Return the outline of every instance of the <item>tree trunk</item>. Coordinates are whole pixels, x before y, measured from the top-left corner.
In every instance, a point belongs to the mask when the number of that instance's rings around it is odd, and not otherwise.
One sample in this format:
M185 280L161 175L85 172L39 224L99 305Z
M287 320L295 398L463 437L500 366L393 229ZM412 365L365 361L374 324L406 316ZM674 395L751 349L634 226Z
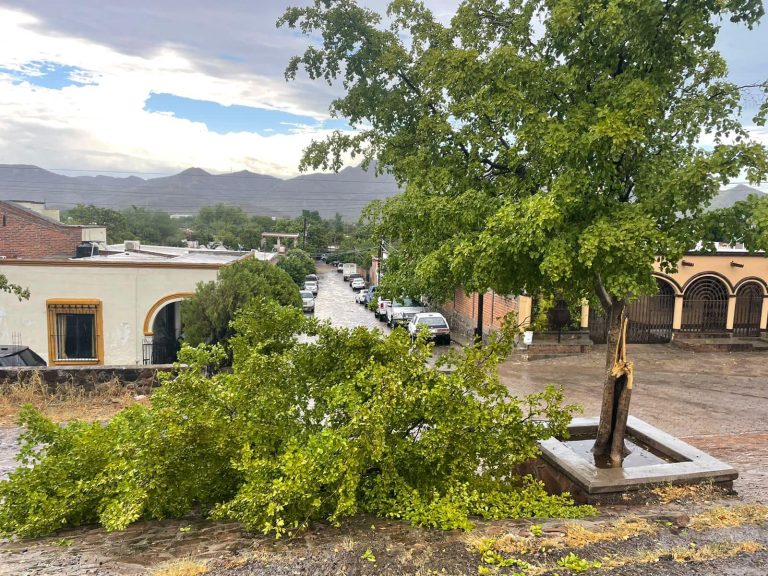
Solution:
M478 291L477 310L477 314L478 314L474 337L476 343L479 343L483 341L483 327L484 305L484 294L479 292Z
M624 458L629 452L624 442L632 388L632 364L626 360L626 304L624 300L613 300L608 309L608 325L605 376L601 412L596 441L592 450L597 465L603 467L620 467Z

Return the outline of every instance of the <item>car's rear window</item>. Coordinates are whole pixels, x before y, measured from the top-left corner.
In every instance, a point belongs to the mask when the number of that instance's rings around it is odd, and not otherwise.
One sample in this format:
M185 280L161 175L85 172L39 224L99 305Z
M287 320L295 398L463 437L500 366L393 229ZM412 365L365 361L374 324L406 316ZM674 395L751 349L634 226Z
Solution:
M300 294L302 298L313 298L313 294L309 291L301 291Z
M421 325L426 325L430 327L441 328L447 327L447 323L443 318L435 317L423 317L419 318L417 323Z

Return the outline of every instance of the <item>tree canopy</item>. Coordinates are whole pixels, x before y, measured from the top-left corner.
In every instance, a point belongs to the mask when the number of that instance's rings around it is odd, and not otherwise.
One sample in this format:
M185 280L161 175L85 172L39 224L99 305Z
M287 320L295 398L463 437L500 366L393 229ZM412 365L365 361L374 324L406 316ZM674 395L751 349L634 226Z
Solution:
M139 240L146 243L160 245L177 245L182 238L181 230L178 224L171 219L169 214L162 211L133 206L120 211L88 205L81 204L63 213L63 221L72 224L96 224L107 227L107 239L109 243L120 243L126 240Z
M699 240L703 210L722 185L745 170L751 180L765 176L766 149L751 140L740 123L740 88L727 81L727 65L713 46L723 17L752 27L764 12L761 0L636 0L601 2L590 0L466 0L448 25L441 24L419 1L391 1L386 20L350 0L336 0L287 10L280 22L321 38L288 65L287 76L293 78L302 66L312 79L342 80L346 93L331 104L331 111L360 129L354 134L337 132L307 148L302 166L339 168L344 151L375 158L408 185L405 193L384 204L379 214L386 237L398 243L388 269L390 282L416 284L421 292L443 294L457 286L481 290L491 287L502 293L557 292L610 304L655 289L651 273L657 256L668 270ZM711 149L698 145L702 133L714 137Z
M279 259L277 266L286 272L299 287L302 287L307 275L314 273L316 270L314 259L306 252L298 248L294 248L287 251L285 255Z
M554 294L571 302L587 298L604 309L609 318L607 365L611 364L628 299L657 290L653 266L671 273L685 252L694 248L708 226L705 210L721 186L744 173L751 182L763 179L768 169L767 149L751 139L740 118L742 87L727 81L727 63L714 47L723 18L752 28L764 13L762 0L464 0L448 24L441 23L419 0L390 1L385 18L351 0L315 0L310 6L288 8L279 22L310 36L310 47L290 61L285 76L294 79L302 68L313 79L341 82L345 93L330 104L331 114L345 118L357 132L337 132L305 149L301 167L340 168L346 154L360 155L390 169L407 190L369 211L391 246L382 293L410 292L446 298L457 286L482 293L489 287L500 293ZM596 453L603 453L615 426L614 383L608 368ZM766 92L766 78L757 78L751 88ZM754 121L763 124L768 108L763 103ZM699 144L704 133L714 142L709 148ZM621 460L621 450L615 449L610 457ZM628 393L619 404L628 409Z
M251 258L221 268L216 282L199 283L195 293L192 297L182 302L181 313L184 341L192 345L203 343L210 344L228 341L234 333L231 323L240 308L244 307L252 298L270 298L282 305L301 308L302 303L297 286L286 272L274 265Z

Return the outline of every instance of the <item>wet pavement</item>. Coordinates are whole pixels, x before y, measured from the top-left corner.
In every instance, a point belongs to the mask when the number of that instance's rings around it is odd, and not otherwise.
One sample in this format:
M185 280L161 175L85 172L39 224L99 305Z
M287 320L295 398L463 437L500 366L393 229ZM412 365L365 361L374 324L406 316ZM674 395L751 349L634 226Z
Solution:
M319 282L315 305L315 314L317 318L331 321L334 325L345 328L353 328L361 326L371 329L378 329L385 333L390 331L385 322L378 321L371 311L354 301L356 293L352 290L348 283L343 281L342 273L336 273L335 268L325 265L318 265L318 272Z
M670 345L628 345L628 357L634 364L634 382L630 410L631 414L710 453L737 468L741 475L733 486L744 498L768 502L768 353L716 352L698 353L680 350ZM585 416L599 416L605 360L605 346L598 346L588 354L527 362L520 356L514 356L500 367L500 377L514 394L522 395L540 391L547 383L562 386L567 402L581 405Z
M739 469L741 475L734 485L740 497L748 501L768 502L768 354L730 353L692 353L665 346L638 345L629 347L630 359L635 362L635 380L631 408L632 414L705 450ZM137 523L124 532L109 533L99 528L83 528L65 531L49 538L21 541L0 540L0 575L60 575L64 576L149 574L161 562L182 558L215 560L270 547L269 540L244 533L238 524L216 523L190 518L182 520ZM599 412L605 349L597 346L594 351L584 355L527 362L517 354L500 367L500 378L516 395L536 392L549 383L563 386L567 402L582 404L585 415L595 415ZM320 283L316 304L316 316L346 328L363 326L387 333L389 329L354 299L354 292L330 266L319 269ZM0 478L15 466L17 428L0 426ZM426 532L428 538L444 538L435 532ZM436 347L438 355L448 347Z

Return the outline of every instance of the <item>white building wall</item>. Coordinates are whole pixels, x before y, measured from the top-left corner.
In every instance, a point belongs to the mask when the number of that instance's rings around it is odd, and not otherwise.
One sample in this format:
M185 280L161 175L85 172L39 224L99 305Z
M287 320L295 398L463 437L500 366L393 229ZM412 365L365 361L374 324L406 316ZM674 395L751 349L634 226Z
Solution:
M104 346L104 360L107 365L141 364L143 360L142 347L145 317L156 302L173 294L194 292L198 282L215 281L218 269L211 267L153 267L136 265L114 266L94 265L90 266L74 265L65 261L54 265L21 265L11 262L0 263L0 273L5 275L9 282L29 288L31 294L30 299L19 302L15 296L0 292L0 344L12 344L14 334L19 334L23 345L28 346L48 361L49 357L46 301L50 299L99 299L102 303Z

